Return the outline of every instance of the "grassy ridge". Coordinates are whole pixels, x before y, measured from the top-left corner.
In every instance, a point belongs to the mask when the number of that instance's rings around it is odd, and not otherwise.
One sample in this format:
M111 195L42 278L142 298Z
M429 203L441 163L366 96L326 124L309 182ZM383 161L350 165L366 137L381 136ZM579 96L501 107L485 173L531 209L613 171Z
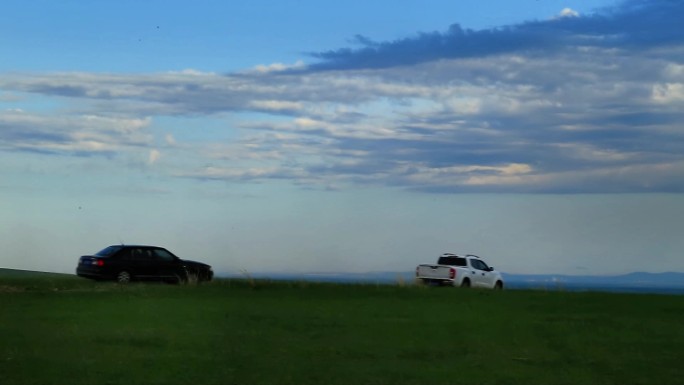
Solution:
M221 280L203 286L178 286L150 284L116 285L57 275L8 275L0 271L0 370L3 384L341 384L665 384L681 382L680 358L684 355L683 296L528 291L497 292L440 288Z

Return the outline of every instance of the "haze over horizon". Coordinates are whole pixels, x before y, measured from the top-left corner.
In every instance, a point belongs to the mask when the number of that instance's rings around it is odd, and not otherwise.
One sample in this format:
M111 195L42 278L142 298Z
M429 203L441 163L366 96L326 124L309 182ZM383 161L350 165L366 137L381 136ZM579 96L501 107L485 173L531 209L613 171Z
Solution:
M478 254L501 271L520 274L620 274L634 272L684 271L684 44L684 2L670 0L420 1L333 2L306 0L295 3L263 1L235 4L220 1L68 2L7 0L0 18L0 243L0 267L73 273L78 257L117 243L162 245L183 258L205 261L221 272L338 272L409 271L445 252Z

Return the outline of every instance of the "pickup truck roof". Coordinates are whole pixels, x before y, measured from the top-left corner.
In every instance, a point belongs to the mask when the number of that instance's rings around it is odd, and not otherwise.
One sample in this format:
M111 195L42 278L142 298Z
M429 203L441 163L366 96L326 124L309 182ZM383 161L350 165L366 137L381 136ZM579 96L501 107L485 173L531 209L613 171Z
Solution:
M440 257L452 256L455 257L463 257L465 256L460 256L456 254L450 253L443 253ZM470 254L466 254L465 257L469 257L480 258L479 256Z

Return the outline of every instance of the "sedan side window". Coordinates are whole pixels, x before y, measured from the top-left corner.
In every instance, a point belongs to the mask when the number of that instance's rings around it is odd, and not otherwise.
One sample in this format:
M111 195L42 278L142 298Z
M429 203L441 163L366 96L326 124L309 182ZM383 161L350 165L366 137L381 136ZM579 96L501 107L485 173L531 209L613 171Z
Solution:
M154 249L153 252L156 259L166 261L172 261L175 259L173 255L169 252L165 250L161 249Z
M134 253L132 249L125 249L120 252L119 252L117 256L123 260L126 261L130 261L134 260Z
M152 259L152 256L149 250L147 250L139 248L134 248L129 251L130 255L129 259L131 260L140 262L141 261L148 261Z

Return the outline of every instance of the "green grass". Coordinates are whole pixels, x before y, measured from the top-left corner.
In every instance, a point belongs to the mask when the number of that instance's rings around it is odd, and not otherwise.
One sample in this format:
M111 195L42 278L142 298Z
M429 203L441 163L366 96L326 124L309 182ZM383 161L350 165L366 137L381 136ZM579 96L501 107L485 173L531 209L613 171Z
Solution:
M682 382L681 359L684 355L684 296L542 291L488 291L382 285L347 285L239 280L221 280L198 286L99 283L64 275L34 275L0 270L0 384L25 384L479 384L669 384Z

